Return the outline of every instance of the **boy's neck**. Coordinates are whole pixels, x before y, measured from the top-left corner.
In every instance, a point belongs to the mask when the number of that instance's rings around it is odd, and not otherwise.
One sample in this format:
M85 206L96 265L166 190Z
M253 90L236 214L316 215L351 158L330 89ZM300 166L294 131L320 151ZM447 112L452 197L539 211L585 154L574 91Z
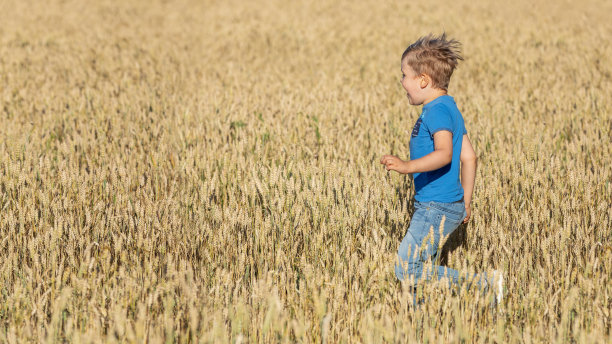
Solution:
M425 105L441 96L446 95L447 93L447 91L442 89L433 89L431 93L426 99L423 103L423 105Z

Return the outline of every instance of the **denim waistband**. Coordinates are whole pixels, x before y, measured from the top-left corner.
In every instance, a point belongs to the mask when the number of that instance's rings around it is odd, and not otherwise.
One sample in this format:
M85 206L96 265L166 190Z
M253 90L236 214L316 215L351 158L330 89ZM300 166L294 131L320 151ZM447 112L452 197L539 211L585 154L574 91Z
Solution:
M455 217L465 216L465 208L463 199L458 201L452 202L435 202L437 201L421 202L415 201L415 209L423 209L428 211L433 210L447 214L454 214Z
M429 201L423 202L415 200L415 204L427 205L438 204L452 204L465 202L463 196L460 200L452 202L447 202Z

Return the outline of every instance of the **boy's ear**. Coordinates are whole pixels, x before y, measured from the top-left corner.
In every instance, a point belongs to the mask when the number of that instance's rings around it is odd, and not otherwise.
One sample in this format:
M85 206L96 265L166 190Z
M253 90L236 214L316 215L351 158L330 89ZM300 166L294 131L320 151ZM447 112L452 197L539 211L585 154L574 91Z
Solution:
M420 86L422 88L426 88L429 84L431 82L430 78L427 74L423 74L421 75Z

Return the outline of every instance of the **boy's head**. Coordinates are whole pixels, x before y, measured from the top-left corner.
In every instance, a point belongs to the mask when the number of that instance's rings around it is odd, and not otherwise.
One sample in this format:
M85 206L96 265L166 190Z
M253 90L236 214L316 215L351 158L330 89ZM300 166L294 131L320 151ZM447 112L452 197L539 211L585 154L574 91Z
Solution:
M407 91L412 104L417 105L420 96L421 91L428 87L434 89L447 91L451 76L459 61L464 59L460 56L460 43L453 39L447 39L445 33L438 37L431 35L422 37L408 47L403 53L401 62L403 75L402 84Z

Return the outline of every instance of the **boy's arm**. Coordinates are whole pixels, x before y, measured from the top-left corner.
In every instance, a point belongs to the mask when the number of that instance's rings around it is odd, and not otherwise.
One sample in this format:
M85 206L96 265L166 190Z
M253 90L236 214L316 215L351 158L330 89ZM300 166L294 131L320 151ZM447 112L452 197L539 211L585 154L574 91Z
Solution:
M463 222L467 223L471 215L471 201L475 182L477 163L477 157L472 146L467 134L464 134L462 142L462 149L460 154L461 168L461 183L464 190L464 199L467 215Z
M451 163L452 159L452 132L445 130L440 130L434 134L434 151L418 159L406 161L404 161L394 156L386 155L381 158L381 164L384 164L387 170L394 170L400 173L406 174L407 173L418 173L436 170Z

